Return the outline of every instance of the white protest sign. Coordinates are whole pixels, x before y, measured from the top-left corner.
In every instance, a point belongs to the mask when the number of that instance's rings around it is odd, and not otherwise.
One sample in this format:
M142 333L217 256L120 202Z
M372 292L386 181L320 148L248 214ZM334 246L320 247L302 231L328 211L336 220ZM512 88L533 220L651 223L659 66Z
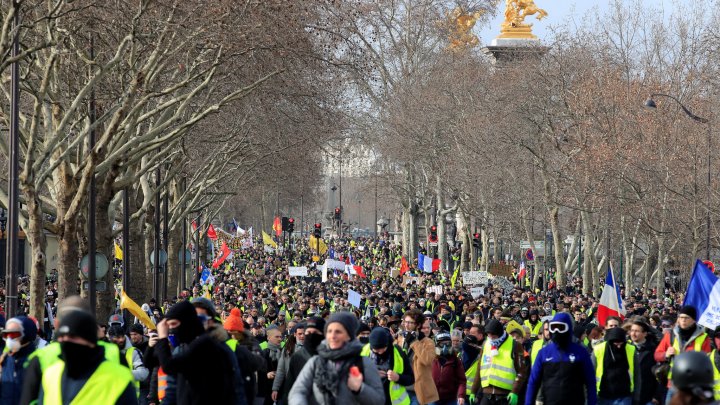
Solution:
M489 276L486 271L467 271L462 273L462 279L464 285L468 285L487 284Z
M364 251L365 250L365 246L358 246L358 248L356 248L360 251Z
M343 261L328 259L325 263L326 268L329 269L343 271L345 270L345 262Z
M503 277L494 277L493 280L493 284L495 284L506 290L506 292L513 289L514 285L507 278Z
M355 307L359 309L361 301L361 296L359 293L352 290L348 290L348 302Z
M473 298L474 299L476 299L483 295L484 295L484 287L472 287L470 291Z
M716 282L713 286L713 288L708 295L708 304L705 310L700 315L698 322L701 325L713 329L720 325L720 283Z
M289 266L291 267L288 267L289 272L289 276L306 277L308 274L308 268L304 266L299 267L295 267Z
M429 286L431 287L427 287L426 291L430 293L441 294L443 293L443 287L441 286Z
M321 273L321 279L323 283L327 282L327 266L324 264L319 266L318 267Z

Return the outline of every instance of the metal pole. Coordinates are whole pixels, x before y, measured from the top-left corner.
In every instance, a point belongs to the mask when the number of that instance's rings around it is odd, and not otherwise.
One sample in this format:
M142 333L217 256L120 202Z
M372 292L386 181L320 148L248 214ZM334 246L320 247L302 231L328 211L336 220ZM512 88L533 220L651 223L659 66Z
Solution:
M96 186L94 172L91 176L89 189L88 224L89 231L88 234L88 285L88 291L90 308L93 315L96 313L96 226ZM95 91L93 87L90 94L89 117L90 125L93 126L96 120ZM95 130L91 129L89 133L89 150L91 154L91 160L94 152L95 142ZM90 59L94 61L94 36L91 32L90 37Z
M127 293L129 285L129 252L130 254L129 245L130 234L129 229L130 224L129 201L129 194L130 190L127 186L123 191L123 230L122 232L123 242L122 279L122 285L123 291ZM123 316L127 324L131 318L128 310L123 310Z
M16 315L18 310L17 293L17 269L19 261L19 201L18 189L19 167L18 163L19 154L19 63L16 59L11 66L11 110L9 140L9 167L8 190L8 206L7 245L5 269L6 273L6 298L5 302L6 316L11 317ZM19 10L19 2L13 1L13 7L15 14L13 18L13 35L12 56L16 58L19 54L19 29L20 25Z
M163 201L163 211L164 215L163 220L163 248L166 252L168 257L168 261L163 265L164 272L163 273L163 287L162 296L163 300L166 300L168 296L167 290L168 290L168 278L169 268L168 270L169 258L168 231L169 211L168 212L169 202L168 189L166 186L166 189ZM166 176L169 171L166 166Z
M159 164L156 169L156 179L155 183L156 187L155 206L154 231L154 254L153 261L154 259L153 270L153 297L156 301L160 301L159 297L160 291L159 279L160 275L160 236L161 211L160 200L160 184L161 170ZM161 306L161 303L157 304Z
M304 194L301 194L301 215L300 228L301 238L305 237L304 236Z
M194 286L198 281L198 271L201 267L202 262L200 256L200 230L202 213L199 211L197 219L195 241L196 239L196 265L194 269L193 284Z
M340 158L339 164L340 162L339 169L339 199L340 215L338 227L338 237L341 237L342 233L342 229L343 217L344 212L342 202L342 155Z
M710 260L710 243L711 223L710 214L711 192L711 125L708 121L708 132L707 136L708 148L707 163L708 167L707 178L708 187L707 191L706 224L706 260Z
M187 234L187 217L183 215L182 230L182 247L181 272L180 287L181 293L186 287L186 264ZM186 190L187 186L187 178L183 178L182 186L183 188L183 194Z
M374 216L374 235L376 240L378 237L378 186L378 182L377 175L376 173L375 180L375 187L374 206L375 204L374 211L375 209Z

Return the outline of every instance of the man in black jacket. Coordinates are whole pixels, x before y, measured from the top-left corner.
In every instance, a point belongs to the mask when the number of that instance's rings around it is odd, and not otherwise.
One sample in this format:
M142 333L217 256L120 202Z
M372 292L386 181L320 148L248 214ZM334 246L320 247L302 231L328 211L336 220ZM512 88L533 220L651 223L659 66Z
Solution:
M658 342L650 331L649 325L642 321L638 320L633 322L630 329L631 344L636 347L635 368L635 377L633 395L633 405L645 405L651 402L657 395L659 385L651 368L655 365L654 354Z
M232 354L228 348L213 337L204 333L203 325L192 304L187 301L182 301L169 309L165 318L157 326L159 340L155 348L155 353L165 373L175 378L176 404L206 404L210 403L239 404L245 403L245 398L238 398L234 386L239 379L239 371L234 365ZM182 351L172 354L172 347L185 345Z
M385 394L385 405L391 405L390 386L391 381L402 387L406 387L414 384L415 380L411 365L407 357L402 349L393 343L392 338L387 330L381 327L377 327L370 333L370 341L366 347L361 351L361 355L368 356L374 361L383 384L383 390ZM399 354L402 360L402 373L395 372L395 353Z

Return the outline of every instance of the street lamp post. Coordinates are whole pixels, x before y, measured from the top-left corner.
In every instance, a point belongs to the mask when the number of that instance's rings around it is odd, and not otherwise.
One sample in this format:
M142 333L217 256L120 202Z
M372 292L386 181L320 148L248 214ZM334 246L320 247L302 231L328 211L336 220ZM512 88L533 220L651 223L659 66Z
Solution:
M700 117L691 112L686 106L681 103L679 99L671 95L660 93L653 93L645 101L644 106L651 109L657 109L657 105L653 97L665 97L675 101L681 108L688 117L695 121L703 124L707 124L707 140L708 144L707 165L708 169L707 174L707 183L708 185L706 201L706 260L710 260L710 231L711 227L710 214L711 190L711 129L710 120L705 118Z
M5 276L6 280L5 312L6 316L11 317L16 315L18 306L17 297L17 273L19 261L19 190L18 182L19 176L19 82L20 78L19 61L16 59L11 65L11 97L10 126L8 148L9 161L8 192L8 231L6 246ZM20 19L20 5L18 1L13 1L14 14L13 19L13 34L11 56L17 58L20 53L19 43Z

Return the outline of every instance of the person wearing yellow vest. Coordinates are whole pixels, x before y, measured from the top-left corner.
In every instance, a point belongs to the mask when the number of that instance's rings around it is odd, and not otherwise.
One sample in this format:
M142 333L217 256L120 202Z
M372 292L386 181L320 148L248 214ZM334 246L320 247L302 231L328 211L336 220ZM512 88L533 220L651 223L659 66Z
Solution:
M360 356L369 357L373 361L377 368L383 387L383 391L385 395L384 405L410 405L410 398L405 387L412 385L415 380L410 363L403 351L397 346L393 344L392 339L388 331L385 328L377 327L370 332L369 343L363 346Z
M41 389L37 402L46 405L85 404L109 405L114 404L137 404L137 398L132 375L128 368L106 359L103 351L98 344L96 319L90 314L83 311L72 311L63 317L57 330L62 359L52 364L43 372Z
M534 363L540 350L550 342L549 322L547 320L541 323L542 327L542 332L539 339L534 341L532 345L530 354L531 364L531 368Z
M686 305L681 308L678 314L676 326L664 335L654 354L655 361L659 363L669 361L672 368L673 357L683 352L694 351L701 351L707 353L711 352L710 338L708 339L703 327L699 326L696 322L697 318L697 311L695 307ZM668 374L668 385L669 389L666 398L668 403L675 391L671 384L672 372Z
M512 339L503 329L502 323L495 319L490 319L485 328L487 336L483 349L480 366L480 377L484 401L486 397L489 404L500 404L517 405L520 395L523 391L528 374L528 367L524 360L524 350L521 344Z
M56 341L47 345L41 349L36 350L29 356L25 366L25 379L20 403L24 405L32 403L36 401L40 392L42 381L42 375L46 369L56 362L61 361L61 345ZM68 314L74 311L85 311L89 314L90 310L88 302L79 296L71 296L64 299L59 305L57 311L57 315L54 319L53 328L57 330L63 317ZM101 341L96 342L103 351L106 359L119 364L119 351L116 345Z
M135 382L135 386L139 391L139 384L147 379L149 372L143 363L142 354L137 351L132 345L129 339L125 334L121 326L117 325L114 325L109 328L107 333L110 340L119 348L121 356L120 363L130 369Z
M475 398L479 389L480 385L475 382L479 380L479 370L481 347L482 342L479 341L475 335L469 334L463 339L461 357L465 371L466 379L466 392L470 405L475 404Z
M539 319L539 312L536 308L529 311L529 319L525 320L523 324L530 329L530 335L531 339L537 339L541 331L543 323Z
M596 378L596 387L598 395L598 404L632 405L632 395L634 388L634 381L636 376L635 361L636 347L627 343L627 336L625 330L621 328L611 328L606 333L606 341L595 346L591 357L593 362Z

